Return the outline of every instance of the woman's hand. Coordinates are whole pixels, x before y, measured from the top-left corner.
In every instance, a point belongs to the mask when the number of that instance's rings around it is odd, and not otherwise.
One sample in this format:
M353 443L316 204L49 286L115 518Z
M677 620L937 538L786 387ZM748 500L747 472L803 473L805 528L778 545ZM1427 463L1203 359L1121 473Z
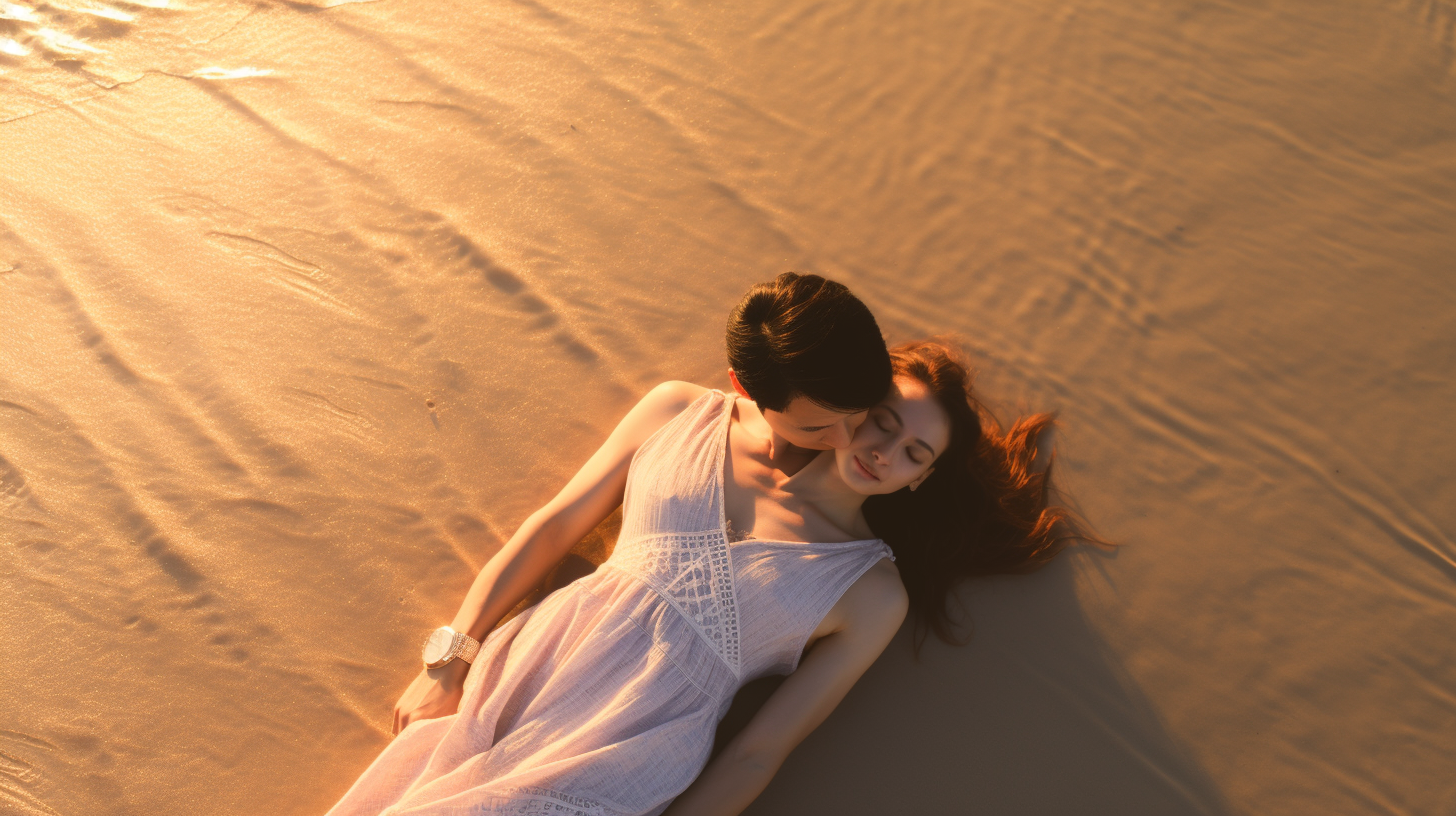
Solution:
M470 665L459 659L455 659L438 669L425 669L415 678L396 704L393 717L393 733L397 734L414 721L443 717L457 712L463 693L463 687Z

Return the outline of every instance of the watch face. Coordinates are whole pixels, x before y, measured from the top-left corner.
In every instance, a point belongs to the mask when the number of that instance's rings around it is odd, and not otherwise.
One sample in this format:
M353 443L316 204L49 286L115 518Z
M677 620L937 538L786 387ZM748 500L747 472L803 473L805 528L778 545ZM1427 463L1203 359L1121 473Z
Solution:
M423 660L428 664L438 663L445 658L454 642L454 632L447 627L441 627L430 634L423 651Z

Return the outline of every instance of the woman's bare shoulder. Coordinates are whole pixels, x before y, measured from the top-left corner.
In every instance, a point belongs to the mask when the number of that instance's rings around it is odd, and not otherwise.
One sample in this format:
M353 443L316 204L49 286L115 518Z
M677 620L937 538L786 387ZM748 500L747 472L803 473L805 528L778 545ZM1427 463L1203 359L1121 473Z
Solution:
M643 396L621 421L614 435L620 445L624 445L627 450L633 451L656 431L674 418L709 390L692 383L680 381L667 381L656 386Z
M852 585L846 594L855 593L853 602L857 605L868 607L870 611L882 614L898 610L902 612L908 608L908 596L899 572L893 562L888 557L879 561L870 568Z
M887 557L871 567L846 590L832 610L832 616L836 619L834 629L853 633L883 645L899 628L908 612L909 604L908 596L898 570Z
M639 406L646 406L656 412L670 412L672 416L680 412L710 390L702 386L686 381L671 380L660 383L648 392L639 402Z

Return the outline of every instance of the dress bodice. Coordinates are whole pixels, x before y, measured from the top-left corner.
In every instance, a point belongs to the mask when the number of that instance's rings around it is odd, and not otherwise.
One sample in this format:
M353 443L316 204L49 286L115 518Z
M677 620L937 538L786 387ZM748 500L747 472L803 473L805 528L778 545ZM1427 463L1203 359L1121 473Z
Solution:
M891 553L881 539L829 543L772 541L759 539L728 540L724 512L724 468L734 397L709 390L643 444L633 459L626 487L623 524L615 550L606 563L647 583L690 624L732 674L734 688L759 676L792 672L809 637L843 592L871 566Z

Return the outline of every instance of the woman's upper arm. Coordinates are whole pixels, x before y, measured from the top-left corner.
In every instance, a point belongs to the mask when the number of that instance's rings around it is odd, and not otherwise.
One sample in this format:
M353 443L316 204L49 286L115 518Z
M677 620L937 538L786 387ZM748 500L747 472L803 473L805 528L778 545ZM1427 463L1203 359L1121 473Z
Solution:
M900 627L908 608L908 600L897 572L884 560L862 576L842 597L834 610L843 617L841 628L820 638L728 748L737 760L777 768L791 751L826 719L870 665L878 658Z
M573 542L583 536L620 504L624 493L628 469L637 449L654 433L683 410L707 389L682 381L668 381L653 388L625 415L607 439L554 498L538 512L542 522L558 527Z

